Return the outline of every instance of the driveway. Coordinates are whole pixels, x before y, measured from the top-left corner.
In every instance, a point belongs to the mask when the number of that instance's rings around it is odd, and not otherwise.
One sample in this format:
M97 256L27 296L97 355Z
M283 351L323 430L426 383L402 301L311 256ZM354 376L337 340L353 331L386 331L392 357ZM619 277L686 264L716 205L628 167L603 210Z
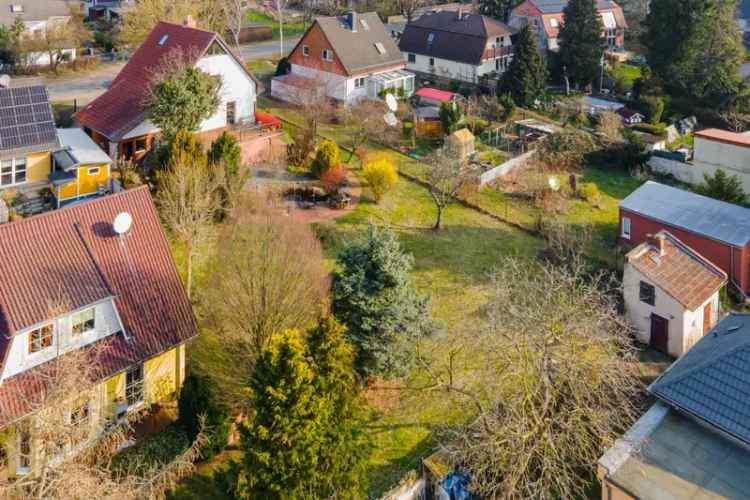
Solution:
M51 101L72 101L76 98L79 107L88 103L105 91L125 64L124 62L108 62L102 64L94 70L83 74L64 75L59 77L51 76L24 78L15 78L14 81L19 82L27 81L31 83L37 83L41 81L46 85ZM240 56L245 60L269 58L278 56L281 44L278 40L274 40L245 45L240 47ZM300 37L293 37L284 41L283 48L285 55L295 46Z

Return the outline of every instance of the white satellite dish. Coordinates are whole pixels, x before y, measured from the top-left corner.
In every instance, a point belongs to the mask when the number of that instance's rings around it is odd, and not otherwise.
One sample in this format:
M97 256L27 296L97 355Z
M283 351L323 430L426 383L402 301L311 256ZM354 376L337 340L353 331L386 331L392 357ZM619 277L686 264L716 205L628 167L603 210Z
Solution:
M387 95L386 93L385 100L387 105L389 109L393 112L397 111L398 107L398 103L396 99L393 94L388 93Z
M127 212L123 212L118 214L115 218L113 222L113 228L116 234L121 236L127 233L130 229L132 225L133 220L131 215Z
M6 74L2 74L1 76L0 74L0 88L9 88L11 80L10 76Z
M385 114L383 118L388 126L394 127L398 124L398 120L394 114L394 113L390 112Z
M548 179L548 184L551 190L554 191L558 191L560 187L560 182L558 178L554 176L550 176Z

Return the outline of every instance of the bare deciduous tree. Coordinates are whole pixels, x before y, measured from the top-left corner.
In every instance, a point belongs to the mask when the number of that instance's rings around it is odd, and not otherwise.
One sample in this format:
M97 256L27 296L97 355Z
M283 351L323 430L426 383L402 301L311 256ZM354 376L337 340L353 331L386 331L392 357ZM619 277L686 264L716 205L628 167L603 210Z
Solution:
M443 147L434 154L428 163L429 169L427 180L430 194L436 206L437 212L436 221L432 229L439 230L443 229L443 214L446 207L453 202L461 189L471 182L472 177L465 160L460 159L457 153L448 147Z
M57 74L59 66L65 59L65 50L79 47L81 43L90 33L83 23L84 15L81 7L70 5L70 19L63 19L50 21L41 28L21 35L19 39L18 49L19 53L28 55L42 53L46 54L49 60L49 67Z
M244 387L251 374L256 358L267 345L272 334L288 328L305 328L318 317L329 287L328 273L324 265L320 244L308 226L285 217L271 215L254 206L256 200L248 197L242 200L234 212L232 218L220 231L217 252L210 270L209 293L202 297L207 314L207 329L219 344L216 352L198 354L199 364L210 365L212 376L219 380L229 404L236 409L244 410L247 400Z
M641 387L633 361L633 347L628 324L618 315L611 283L601 275L586 275L578 260L565 267L530 265L528 261L510 260L491 276L491 292L487 307L488 320L486 328L469 329L457 336L451 350L440 361L422 359L422 364L437 388L450 391L459 397L476 417L467 427L457 432L447 447L454 462L470 469L476 491L485 498L541 499L582 498L600 455L637 417Z
M173 237L185 247L186 292L191 298L193 271L193 259L211 233L211 228L217 214L221 208L220 197L216 195L218 189L222 184L221 169L210 170L204 161L182 154L170 159L169 167L159 172L157 178L159 186L156 199L162 221Z
M389 111L384 102L367 99L362 99L349 106L343 106L341 109L341 118L351 132L351 148L348 161L351 160L352 156L367 142L368 138L375 140L382 143L388 143L394 134L395 129L388 126L383 116Z
M613 143L620 143L624 141L623 131L624 127L621 118L616 113L610 112L603 112L598 115L597 132L607 141Z

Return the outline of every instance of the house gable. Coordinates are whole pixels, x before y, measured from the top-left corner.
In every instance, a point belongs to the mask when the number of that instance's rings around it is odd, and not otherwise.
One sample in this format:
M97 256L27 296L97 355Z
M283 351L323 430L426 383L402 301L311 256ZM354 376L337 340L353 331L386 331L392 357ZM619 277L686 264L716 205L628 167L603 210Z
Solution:
M291 53L288 59L290 63L324 72L345 76L349 76L334 47L320 26L319 22L316 20L303 36ZM325 61L322 57L322 50L327 49L332 50L333 56L333 61ZM304 55L304 47L308 47L309 55Z

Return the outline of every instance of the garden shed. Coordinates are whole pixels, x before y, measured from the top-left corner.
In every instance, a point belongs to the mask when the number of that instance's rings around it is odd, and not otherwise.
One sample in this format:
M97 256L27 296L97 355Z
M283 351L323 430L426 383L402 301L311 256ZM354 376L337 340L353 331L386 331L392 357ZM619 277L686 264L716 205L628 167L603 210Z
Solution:
M446 143L449 148L457 153L460 159L465 160L475 152L475 136L466 128L462 128L450 134L446 140Z

